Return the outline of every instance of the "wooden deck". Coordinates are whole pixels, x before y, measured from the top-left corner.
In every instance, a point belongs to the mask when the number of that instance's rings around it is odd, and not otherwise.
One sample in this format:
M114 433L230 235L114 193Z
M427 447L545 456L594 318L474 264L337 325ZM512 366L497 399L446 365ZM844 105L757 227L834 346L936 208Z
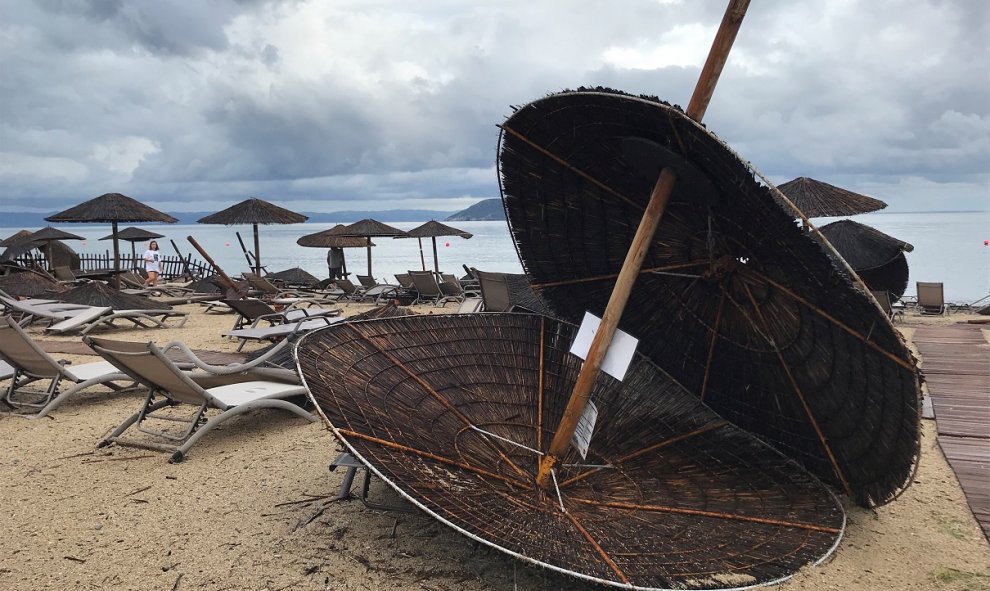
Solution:
M922 367L935 413L939 443L963 490L972 512L990 541L990 345L984 337L980 325L956 324L947 326L923 326L916 329L913 339L922 357Z

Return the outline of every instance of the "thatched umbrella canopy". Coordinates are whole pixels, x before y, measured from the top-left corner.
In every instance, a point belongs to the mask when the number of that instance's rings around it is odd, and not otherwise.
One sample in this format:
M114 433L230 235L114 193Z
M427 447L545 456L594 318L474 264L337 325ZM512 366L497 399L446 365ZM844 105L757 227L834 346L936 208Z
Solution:
M346 226L343 224L337 224L332 228L300 237L297 242L300 246L318 248L364 248L370 246L372 247L376 245L369 240L371 239L354 236L343 236L336 233L342 231ZM344 259L342 269L343 275L347 277L346 259Z
M118 232L117 239L130 242L132 247L132 259L136 261L136 256L135 243L140 242L148 241L164 237L164 235L140 228L136 227L128 227ZM98 240L112 240L115 236L112 234L101 238Z
M407 500L450 527L486 545L562 573L627 589L740 588L779 581L832 553L842 532L845 517L840 503L826 487L783 454L751 434L727 422L642 355L637 355L622 381L598 375L593 402L598 411L585 458L572 448L555 471L556 486L544 494L533 484L541 457L549 444L583 362L569 351L578 330L575 326L536 314L424 315L341 323L303 335L295 351L302 377L323 420L346 449Z
M21 241L25 238L31 235L33 232L23 229L14 234L0 241L0 246L9 247Z
M420 249L421 261L423 270L426 270L422 244L422 238L429 237L432 241L434 266L434 272L439 273L437 246L436 237L452 236L459 237L466 239L470 239L473 235L468 232L451 227L436 221L429 221L405 233L407 237L414 237L418 239Z
M31 270L21 270L0 277L0 290L14 297L36 297L44 295L49 295L52 290L58 289L58 283L51 278Z
M92 281L80 285L63 292L52 295L52 299L57 299L63 302L83 305L109 307L119 310L171 309L171 306L161 301L154 300L143 296L125 293L113 288L102 282Z
M888 235L874 228L851 220L840 220L821 227L819 231L843 258L860 276L870 289L888 291L895 300L902 296L908 284L908 268L904 253L913 251L912 245Z
M197 223L232 225L251 225L253 229L254 245L254 273L261 275L260 247L258 229L259 224L290 224L306 222L308 217L257 198L250 198L223 210L199 219Z
M561 319L579 323L586 312L602 316L662 167L675 168L679 178L651 242L618 327L639 339L638 349L731 423L752 431L864 505L887 503L908 485L918 455L920 382L914 357L874 301L837 268L819 245L780 207L768 182L705 128L658 99L602 91L578 91L552 95L518 109L502 126L499 163L502 194L513 239L534 288Z
M777 189L807 217L848 216L880 210L888 205L884 202L874 198L849 191L821 181L806 177L799 177L777 186Z
M268 273L265 277L270 280L276 280L291 286L312 286L318 284L320 279L299 267L295 267L274 273Z
M47 226L31 234L26 240L38 244L44 244L47 259L50 268L55 268L54 259L52 251L52 243L56 241L67 240L85 240L85 238L75 234L69 233L51 226Z
M119 235L118 223L136 223L149 222L176 223L177 219L165 213L144 204L130 197L117 193L107 193L52 216L47 217L45 221L58 222L81 223L112 223L112 235ZM113 242L114 260L114 271L119 274L120 264L119 241L115 238ZM115 274L114 281L118 280Z
M364 237L366 241L368 260L368 275L372 277L372 259L371 248L372 246L371 237L402 237L407 234L403 231L373 219L365 219L343 227L336 227L328 231L332 235L354 237Z

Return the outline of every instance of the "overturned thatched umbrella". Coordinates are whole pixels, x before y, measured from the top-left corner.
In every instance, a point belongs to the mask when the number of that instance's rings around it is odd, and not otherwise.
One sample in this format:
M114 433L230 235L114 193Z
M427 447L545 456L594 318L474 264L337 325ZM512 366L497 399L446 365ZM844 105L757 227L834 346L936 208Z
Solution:
M254 272L260 276L261 272L260 247L258 229L259 224L290 224L306 222L308 217L257 198L250 198L221 211L204 217L198 220L198 223L232 225L251 225L253 229L254 245Z
M368 259L368 275L373 277L372 272L372 257L371 248L372 246L371 237L401 237L407 234L403 231L373 219L365 219L349 225L341 227L336 227L328 231L331 235L353 237L361 237L365 239L366 243Z
M777 189L807 217L848 216L880 210L888 205L884 202L874 198L849 191L821 181L806 177L799 177L777 186Z
M341 323L303 335L296 350L301 375L323 420L346 449L407 500L450 527L486 545L562 573L626 589L740 588L782 581L806 564L821 560L834 550L844 527L843 507L828 489L777 450L718 416L657 366L638 354L622 381L602 375L595 381L597 420L589 431L586 457L571 449L555 472L555 487L545 493L533 483L541 455L546 451L583 362L568 351L577 331L575 326L538 315L492 313L412 316Z
M466 239L470 239L473 235L471 233L457 229L435 221L429 221L407 232L405 237L414 237L418 239L419 243L422 267L426 270L422 244L422 238L430 237L432 241L434 266L434 272L439 273L437 246L436 237L452 236L459 237Z
M674 107L650 98L592 90L554 94L518 109L503 125L499 162L504 205L520 259L536 290L560 318L579 323L586 312L602 316L660 170L676 168L678 181L651 241L618 326L639 339L639 350L727 420L764 438L826 481L846 491L858 503L869 506L888 502L907 486L918 455L919 380L914 357L869 294L863 294L779 205L769 184L715 136Z
M154 300L140 295L126 293L110 287L105 283L97 281L92 281L80 285L63 292L53 295L52 298L63 302L84 305L114 308L116 310L130 310L171 309L171 306L161 301Z
M291 286L312 286L318 284L320 280L315 276L299 267L296 267L273 273L269 273L265 277L270 280L276 280Z
M354 236L343 236L336 233L347 227L343 224L337 224L332 228L303 236L297 239L297 244L304 247L321 248L363 248L376 245L365 238ZM342 265L343 276L347 277L346 258Z
M49 296L51 292L58 289L59 285L54 279L33 270L26 269L13 272L0 277L0 291L14 297L27 297Z
M132 251L132 260L137 261L135 246L136 242L142 242L164 237L163 235L137 227L128 227L118 232L117 239L127 241L131 243ZM115 236L112 234L101 238L98 240L112 240Z
M45 221L58 222L81 223L112 223L112 235L117 236L119 232L118 223L136 223L147 222L176 223L177 219L167 214L142 203L130 197L117 193L107 193L52 216L47 217ZM113 280L116 284L120 270L119 239L113 239L114 267L115 274Z
M886 291L891 294L892 301L899 299L903 295L908 283L908 266L904 253L913 251L913 245L888 235L872 227L850 220L840 220L818 228L821 233L871 290Z

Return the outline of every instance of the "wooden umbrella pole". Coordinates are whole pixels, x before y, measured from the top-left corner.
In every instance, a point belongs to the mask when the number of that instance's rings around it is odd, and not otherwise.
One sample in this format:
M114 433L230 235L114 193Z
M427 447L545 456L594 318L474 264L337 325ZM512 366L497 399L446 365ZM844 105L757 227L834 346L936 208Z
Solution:
M261 270L260 247L259 237L258 224L253 224L254 244L255 273L255 274L261 277Z
M437 250L436 237L431 237L433 250L434 268L436 274L439 275L438 255Z
M187 236L187 239L193 246L213 268L224 284L233 292L238 293L239 291L235 282L219 267L205 250L192 236Z
M671 195L677 176L673 170L664 167L654 187L648 204L617 279L605 311L578 376L572 393L546 455L541 459L536 478L537 485L548 489L551 485L551 471L566 452L589 399L593 385L628 300L644 259ZM700 75L686 113L690 118L700 122L706 110L732 45L749 4L749 0L730 0L707 59Z
M113 246L114 258L114 274L111 282L113 286L118 289L120 288L119 278L120 268L120 258L118 236L118 223L115 219L112 223Z
M425 263L425 259L422 242L422 237L417 237L421 259L421 263L422 269L424 272L426 270Z
M367 235L367 251L368 265L367 270L368 272L368 276L373 278L372 270L372 266L371 237Z

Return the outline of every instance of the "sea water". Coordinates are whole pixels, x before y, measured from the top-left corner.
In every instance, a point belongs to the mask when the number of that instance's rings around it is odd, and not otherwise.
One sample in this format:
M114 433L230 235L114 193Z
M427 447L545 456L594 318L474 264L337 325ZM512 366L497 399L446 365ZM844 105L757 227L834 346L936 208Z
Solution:
M915 294L915 281L943 282L947 301L971 302L990 295L990 246L984 244L990 237L990 212L898 213L877 212L851 218L913 245L915 249L906 255L910 271L908 295ZM502 221L454 222L448 224L473 234L473 238L440 237L435 240L440 271L463 275L462 265L495 272L521 273L522 269L506 223ZM191 235L227 273L233 275L249 268L237 238L238 232L248 248L253 249L253 234L250 226L135 224L166 236L158 241L163 254L175 254L170 240L174 241L183 254L193 253L196 259L203 259L185 238ZM326 249L301 247L295 243L300 236L331 228L334 224L306 224L259 226L261 261L270 273L298 266L320 278L327 278ZM371 275L381 282L395 282L394 274L408 271L433 268L433 241L428 238L422 240L422 260L418 239L395 239L384 237L373 239ZM61 228L84 237L85 241L73 241L68 244L79 253L102 254L112 247L110 242L97 240L111 232L108 225L86 224L60 224ZM349 247L345 252L347 269L351 274L368 274L367 249ZM423 222L403 222L389 224L404 231L419 226ZM22 228L0 228L0 237L9 236ZM815 218L812 222L820 226L839 218ZM121 252L130 252L130 244L121 242ZM148 244L137 243L137 253L142 253Z

